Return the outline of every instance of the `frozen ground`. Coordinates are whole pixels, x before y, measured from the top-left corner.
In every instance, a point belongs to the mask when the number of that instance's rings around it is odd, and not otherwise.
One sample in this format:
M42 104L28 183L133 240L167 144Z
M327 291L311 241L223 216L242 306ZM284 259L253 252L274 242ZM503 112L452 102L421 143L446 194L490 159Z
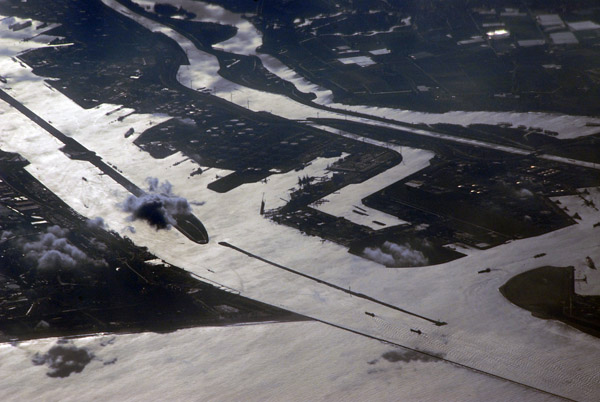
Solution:
M212 241L204 247L191 242L174 230L157 232L142 222L130 222L117 205L128 193L86 162L70 160L58 149L62 144L2 102L0 114L3 123L0 149L22 153L31 163L27 170L80 213L89 217L102 216L111 228L132 239L166 261L233 288L247 296L374 337L433 353L455 362L577 400L595 400L600 391L598 340L558 322L540 320L506 301L497 289L514 275L542 265L571 266L587 256L600 259L597 231L598 211L582 203L569 203L569 210L585 218L578 224L538 237L511 242L443 265L400 270L383 269L380 265L348 253L342 247L270 222L258 214L262 194L286 194L299 172L277 175L278 180L244 185L221 195L205 188L214 178L214 170L189 178L196 165L178 154L157 161L131 143L137 136L123 137L131 126L138 133L168 117L134 114L120 122L116 119L128 110L105 116L116 105L103 105L86 111L60 93L49 88L25 66L6 55L0 59L0 70L11 80L2 87L35 112L124 172L124 176L142 188L148 175L172 182L176 193L197 202L193 210L207 228ZM255 390L259 399L280 399L288 391L302 399L388 399L390 394L408 400L533 400L547 397L501 380L445 364L376 372L377 377L365 376L358 365L374 349L375 359L383 353L365 338L311 322L234 328L191 329L170 334L146 334L119 336L111 348L98 346L105 337L91 337L75 341L77 345L90 347L103 361L93 360L81 374L73 374L65 380L46 378L44 367L30 365L31 354L47 351L53 340L26 342L20 347L1 345L2 387L14 400L57 399L76 396L88 399L119 399L118 391L135 398L147 391L149 400L163 392L182 392L182 397L204 394L220 400L210 389L222 392L224 397L249 396L241 388ZM440 328L426 321L303 278L217 244L224 240L274 262L446 323ZM476 274L485 267L492 267L490 274ZM282 390L282 395L264 395L271 390ZM307 169L316 169L322 161L316 160ZM81 177L94 178L84 187ZM219 332L232 329L239 332L224 335ZM103 365L117 356L115 364ZM409 329L421 329L420 336ZM231 381L241 384L231 389ZM255 351L261 355L252 360Z
M231 38L218 44L215 48L228 52L247 55L256 55L256 48L262 44L262 36L251 23L240 14L231 12L217 5L191 0L164 0L159 1L139 0L134 0L135 3L143 7L149 12L153 12L155 4L170 4L176 7L181 7L186 11L194 13L196 16L190 19L191 21L204 22L208 22L231 25L237 28L237 33Z
M600 188L579 189L579 195L555 198L552 200L560 202L560 207L566 208L566 212L573 216L577 213L580 217L580 225L593 228L591 235L600 238L600 214L598 210L600 207ZM574 258L570 265L575 266L575 292L582 295L600 295L600 247L589 249L587 253L581 253ZM591 268L589 262L586 257L589 257L596 269ZM599 225L594 227L595 223Z
M209 246L200 247L173 231L159 233L139 222L129 222L115 205L125 196L113 182L95 182L98 194L87 192L87 208L69 183L81 177L72 173L76 169L90 169L87 164L66 159L57 149L59 144L42 131L13 115L8 118L15 126L6 137L3 146L22 154L33 162L28 170L80 212L89 216L105 216L110 226L133 238L138 244L147 246L160 258L239 290L242 294L385 339L443 355L450 359L580 399L589 399L596 391L596 340L567 328L561 324L538 320L505 301L496 289L515 274L547 262L531 257L543 251L554 264L572 264L570 256L597 250L597 243L586 233L585 226L574 226L542 237L512 243L441 266L410 270L382 270L375 264L349 254L339 246L310 237L260 218L256 211L260 201L260 191L270 184L258 183L240 187L226 194L209 193L205 185L213 178L201 175L190 185L172 161L156 163L150 159L119 163L125 175L141 186L144 178L138 166L148 166L148 172L173 181L177 192L192 200L202 200L206 204L194 207L214 239ZM332 290L218 246L217 240L225 240L267 258L330 281L371 295L420 313L448 321L448 326L436 327L426 322ZM486 277L474 273L485 265L494 267L496 275ZM110 159L115 160L123 152L124 138L120 133L113 139L123 138ZM106 137L93 148L107 158L99 143L110 144ZM409 328L420 328L425 334L417 336ZM128 233L129 224L136 226L136 233ZM377 317L367 317L363 311L373 312ZM95 173L81 170L81 176ZM576 378L568 375L580 369Z
M262 187L264 195L265 205L266 209L274 209L282 207L286 204L289 199L289 193L296 189L299 177L307 177L312 178L310 183L329 180L332 176L332 171L328 170L328 166L349 155L343 152L339 157L325 158L320 157L307 164L303 169L286 174L276 174L269 176L266 183L261 186L254 186L259 193ZM282 191L287 188L288 194Z
M313 203L311 207L334 216L343 217L356 224L367 226L375 230L396 225L408 223L384 212L367 207L362 203L362 199L428 166L430 159L435 155L430 151L400 146L371 139L324 126L314 125L313 126L344 137L387 148L399 153L403 158L401 163L361 183L349 185ZM378 225L373 221L382 222L385 226ZM357 209L363 214L356 213Z
M372 59L366 56L354 56L356 57L351 57L341 58L337 60L341 62L344 64L356 64L360 66L361 67L365 67L367 66L377 64Z
M64 378L50 378L47 365L34 366L31 362L37 352L43 356L56 342L55 338L10 345L0 345L0 369L4 373L0 380L4 400L51 401L109 400L130 401L188 400L221 401L340 401L392 400L413 401L478 401L477 395L488 394L488 401L505 401L523 398L529 401L545 401L558 400L507 382L498 381L451 365L370 339L356 336L316 322L250 325L230 327L188 329L166 334L144 334L90 337L73 340L69 346L84 349L95 356L81 373Z
M50 23L46 28L35 29L43 23L37 21L33 21L32 25L16 31L8 28L12 25L27 22L28 20L15 17L0 16L0 31L3 33L0 36L0 56L4 57L10 57L27 50L48 46L48 43L55 38L43 34L59 25Z

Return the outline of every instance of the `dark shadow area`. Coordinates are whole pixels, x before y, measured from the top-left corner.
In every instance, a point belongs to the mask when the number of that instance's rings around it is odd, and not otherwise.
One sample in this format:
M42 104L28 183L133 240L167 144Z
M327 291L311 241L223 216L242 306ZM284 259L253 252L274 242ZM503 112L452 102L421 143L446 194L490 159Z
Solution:
M48 352L44 354L36 353L32 360L33 365L48 365L49 369L47 373L48 377L63 378L67 377L73 373L78 373L82 372L86 365L94 358L93 354L84 348L77 348L76 346L68 344L62 345L58 344L50 348Z
M500 288L500 292L512 303L531 312L533 316L544 319L555 319L596 337L600 337L600 296L582 296L574 293L574 267L559 267L545 266L522 273L512 278Z
M393 350L383 354L382 358L389 362L395 363L398 362L403 362L407 363L413 361L420 361L424 362L435 361L439 360L437 358L411 350Z

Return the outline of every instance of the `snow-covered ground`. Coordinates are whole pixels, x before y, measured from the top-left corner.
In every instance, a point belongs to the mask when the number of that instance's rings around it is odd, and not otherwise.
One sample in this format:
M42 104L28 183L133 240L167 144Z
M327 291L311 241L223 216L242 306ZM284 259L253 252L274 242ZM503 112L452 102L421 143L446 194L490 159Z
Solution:
M311 205L311 207L334 216L342 217L356 224L367 226L376 230L396 225L406 224L407 222L381 211L376 210L366 206L362 203L362 199L428 166L430 159L434 156L433 152L415 148L405 147L379 141L323 126L313 124L312 126L335 134L392 150L402 155L402 163L391 168L363 182L346 186L332 194L326 196ZM384 226L373 221L382 222Z
M344 64L356 64L360 66L360 67L364 67L376 64L370 57L364 56L356 56L352 57L348 57L342 58L337 59Z
M311 183L321 181L325 181L331 179L333 172L327 169L328 167L349 154L342 153L339 157L325 158L320 157L307 164L303 169L285 174L277 174L269 176L266 183L261 183L265 185L255 186L257 191L263 190L266 209L274 209L282 207L289 201L289 193L283 193L282 191L287 188L290 193L298 187L298 178L307 177L311 179Z
M579 224L592 229L590 232L590 236L600 239L600 188L579 189L579 194L571 196L553 198L552 200L559 203L559 207L563 208L570 215L580 222ZM600 295L600 247L595 247L582 252L575 256L570 265L574 266L575 270L575 292L581 295ZM575 214L579 215L579 220Z
M92 400L115 401L187 401L191 400L214 401L360 401L391 400L414 401L478 401L477 395L487 394L486 401L526 400L537 401L557 400L513 384L497 380L370 339L356 336L315 322L271 324L189 329L167 334L143 334L90 337L72 340L72 345L93 354L94 358L81 373L64 378L52 378L45 375L49 368L45 365L35 366L30 362L36 353L45 354L56 342L55 338L21 343L17 345L0 345L0 385L5 401L71 401Z
M240 14L231 12L217 5L191 0L162 0L158 1L144 0L133 0L133 2L141 6L149 12L154 12L154 8L155 4L169 4L177 7L181 7L186 11L194 13L195 17L189 19L190 21L207 22L231 25L237 28L237 33L231 38L218 44L215 48L228 52L247 55L256 55L256 48L262 44L262 36L258 30L247 20Z
M0 36L0 56L3 58L10 57L27 50L48 46L48 43L55 38L43 34L59 25L55 24L49 24L44 28L36 29L43 23L33 20L32 25L18 30L11 30L10 27L14 24L20 24L25 23L30 20L14 17L0 16L0 31L3 33Z
M262 34L247 20L241 14L233 13L217 5L191 0L164 0L159 4L169 4L180 7L197 15L191 21L219 23L231 25L238 29L235 36L219 44L215 47L222 50L243 55L254 55L259 57L266 68L284 80L293 82L300 91L315 93L320 103L331 103L332 95L331 91L318 86L308 81L282 63L276 58L267 54L255 52L257 48L262 45ZM157 1L147 0L135 0L136 3L142 6L148 11L152 12ZM222 85L206 86L210 88L219 89ZM237 104L248 105L241 101Z
M57 91L51 89L27 67L5 55L0 58L0 72L11 79L1 87L60 130L71 136L122 171L123 175L142 188L148 175L172 182L176 193L198 203L192 206L212 237L208 246L196 245L174 230L158 232L141 221L130 222L117 205L128 193L86 162L70 160L58 149L62 144L1 101L0 118L3 122L0 149L22 153L32 164L26 169L81 214L90 217L103 216L109 227L129 237L165 261L240 291L244 295L378 338L443 356L449 360L578 400L595 400L600 392L598 340L558 322L540 320L505 300L497 289L514 275L542 265L575 266L586 255L600 261L600 247L594 223L600 220L597 210L562 197L558 200L568 202L570 212L584 217L581 223L542 236L515 241L441 265L400 270L388 268L348 253L343 247L273 223L257 214L263 194L286 194L302 172L275 175L265 183L246 184L221 195L205 188L216 177L213 170L190 178L189 174L199 167L179 154L158 161L131 143L137 136L123 136L133 126L137 134L169 117L135 114L119 122L118 117L130 111L105 114L118 106L106 104L86 111ZM354 360L377 359L389 346L316 323L299 323L223 328L200 328L159 335L145 334L119 336L112 346L98 347L104 337L91 337L75 341L77 345L88 346L106 362L117 356L117 362L107 365L95 359L83 372L62 380L45 378L43 368L29 363L32 353L49 349L52 339L24 343L19 347L1 345L2 388L13 400L81 398L88 399L121 399L121 394L136 399L160 399L160 393L181 392L181 398L221 399L252 398L246 390L257 392L257 399L313 399L494 400L529 400L546 397L509 383L446 364L378 371L369 376ZM277 263L449 324L439 328L428 322L279 269L217 244L223 240ZM324 160L315 160L305 173L320 171ZM93 178L87 188L82 188L82 177ZM274 389L292 395L264 394ZM476 274L485 267L493 268L489 274ZM419 336L410 328L422 330ZM62 381L60 388L52 381Z

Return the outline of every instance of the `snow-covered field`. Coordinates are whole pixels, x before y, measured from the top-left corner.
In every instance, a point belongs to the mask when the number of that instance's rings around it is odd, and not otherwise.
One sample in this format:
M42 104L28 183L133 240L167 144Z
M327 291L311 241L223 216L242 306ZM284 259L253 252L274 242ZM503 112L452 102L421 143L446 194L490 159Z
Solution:
M581 217L580 224L594 229L590 235L595 237L596 239L600 238L600 213L597 208L600 208L600 188L591 188L587 189L580 189L578 195L553 198L554 201L558 201L561 208L567 208L564 210L572 216L577 213ZM575 270L575 292L581 295L600 295L600 273L598 269L600 268L600 251L598 247L590 249L587 253L582 252L573 259L570 265L574 266ZM589 258L596 269L590 268ZM595 223L599 225L594 227Z
M405 147L379 141L319 125L311 125L335 134L392 150L402 155L402 163L391 168L363 182L346 186L338 191L323 198L312 204L311 207L334 216L343 217L356 224L367 226L376 230L385 227L409 223L383 212L367 207L362 203L362 199L424 168L428 166L430 159L434 156L433 152L415 148ZM382 222L385 226L378 225L373 221Z
M21 52L42 47L46 47L50 41L55 38L43 34L59 25L50 23L46 28L35 29L43 23L35 21L31 26L18 30L12 30L8 28L14 24L24 23L30 20L13 17L0 16L0 29L2 33L0 37L0 55L3 59L7 57L12 57Z
M89 337L72 341L75 347L84 348L95 356L82 373L63 378L52 378L45 375L49 367L32 365L31 360L37 353L43 354L55 343L55 339L24 342L16 346L0 345L0 387L5 400L54 401L108 400L113 401L322 401L363 401L386 400L419 401L477 401L477 395L487 394L488 401L506 401L510 400L547 401L555 399L507 382L499 381L402 349L335 329L316 322L251 325L228 327L187 329L167 334L144 334Z
M556 322L537 319L504 299L497 289L514 275L542 265L578 265L586 255L600 261L599 229L592 226L600 217L592 207L563 196L560 201L568 204L570 212L583 216L581 223L539 237L515 241L441 265L400 270L384 269L378 264L350 254L342 247L273 223L257 214L264 192L268 207L304 174L318 175L330 160L317 159L302 172L274 175L265 183L246 184L221 195L205 188L216 176L214 170L190 178L189 174L199 167L179 154L157 161L131 143L137 135L125 138L124 133L132 126L137 134L169 117L135 114L119 122L117 117L129 113L127 109L105 116L118 105L103 105L86 111L50 87L6 51L0 59L0 73L10 80L1 87L67 135L71 136L122 171L123 175L142 188L148 175L172 182L176 193L198 203L192 206L212 237L208 246L196 245L174 230L157 232L141 221L130 222L117 205L128 193L86 162L69 160L59 149L62 144L6 104L0 101L1 149L20 153L32 163L27 170L81 214L91 218L102 215L109 227L129 237L165 261L240 291L244 295L384 340L440 355L449 360L577 400L595 400L600 392L600 374L596 368L600 353L597 339ZM83 372L61 380L44 376L46 368L30 364L34 352L44 353L55 341L50 339L0 346L1 389L11 400L120 399L148 400L173 399L327 400L544 400L551 397L508 382L445 363L411 360L400 365L379 357L393 348L385 344L315 322L182 330L171 334L142 334L118 336L112 345L99 346L107 337L95 336L74 341L77 346L88 347L97 356ZM431 323L292 274L216 244L223 240L277 263L449 324L438 328ZM17 37L4 46L15 54L25 49ZM415 149L415 160L425 164L430 156ZM201 81L208 78L194 64L191 69ZM303 119L310 115L303 109L294 111ZM489 274L476 274L485 267L493 268ZM275 99L263 94L267 106ZM409 329L421 329L421 336ZM81 177L89 178L84 186Z

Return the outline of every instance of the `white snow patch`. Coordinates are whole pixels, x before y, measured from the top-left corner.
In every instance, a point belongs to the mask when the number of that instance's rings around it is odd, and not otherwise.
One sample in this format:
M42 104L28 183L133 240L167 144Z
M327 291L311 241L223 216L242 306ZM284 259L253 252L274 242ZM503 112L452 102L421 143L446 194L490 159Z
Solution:
M255 55L256 48L262 44L262 34L246 19L240 14L231 12L221 7L203 2L190 0L161 0L157 1L147 0L134 0L135 3L145 6L150 6L153 11L155 4L169 4L176 7L180 7L197 15L189 20L191 21L202 22L208 22L231 25L237 28L237 33L231 38L217 45L219 49L228 52L246 55Z
M242 186L244 190L250 193L257 194L264 193L265 209L276 209L285 205L289 199L289 192L296 189L298 185L298 178L303 177L307 177L311 178L315 181L323 181L331 179L333 172L329 171L328 167L337 161L349 155L344 152L340 157L327 158L319 157L309 163L302 169L298 171L293 170L284 174L275 174L268 177L266 181L255 183L245 184Z
M386 48L381 48L383 49L377 49L369 51L372 55L383 55L391 53L391 51L390 50Z
M366 67L367 66L377 64L370 57L364 56L355 56L353 57L341 58L337 59L344 64L356 64L362 67Z

